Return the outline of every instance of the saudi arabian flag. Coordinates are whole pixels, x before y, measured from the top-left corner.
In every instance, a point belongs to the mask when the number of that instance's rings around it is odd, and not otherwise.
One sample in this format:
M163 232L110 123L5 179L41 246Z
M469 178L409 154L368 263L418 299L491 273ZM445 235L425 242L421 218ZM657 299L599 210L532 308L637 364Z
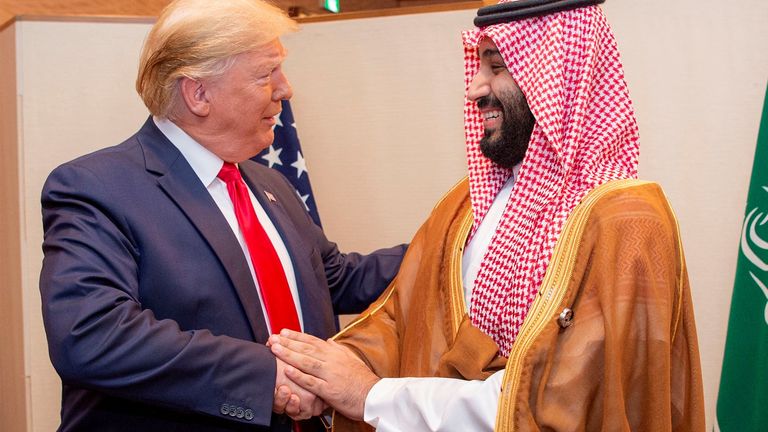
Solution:
M764 104L742 230L736 272L717 407L715 429L724 432L768 432L768 92Z

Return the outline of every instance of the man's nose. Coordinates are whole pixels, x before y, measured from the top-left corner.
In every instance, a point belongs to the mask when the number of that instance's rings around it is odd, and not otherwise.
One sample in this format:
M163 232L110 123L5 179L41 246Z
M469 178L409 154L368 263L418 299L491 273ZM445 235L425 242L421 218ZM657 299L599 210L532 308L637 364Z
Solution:
M481 71L475 75L470 84L467 95L468 99L472 101L476 101L481 98L490 94L490 88L489 81Z
M286 76L281 72L275 77L277 81L273 93L273 100L287 100L291 98L293 94L292 87Z

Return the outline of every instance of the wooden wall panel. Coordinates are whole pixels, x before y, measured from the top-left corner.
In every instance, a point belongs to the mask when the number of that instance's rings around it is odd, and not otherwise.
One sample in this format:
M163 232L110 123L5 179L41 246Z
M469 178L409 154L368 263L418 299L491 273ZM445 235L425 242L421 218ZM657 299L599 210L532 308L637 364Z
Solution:
M17 15L25 15L30 14L51 16L56 15L109 15L132 16L156 16L163 7L168 4L171 0L133 0L129 1L123 0L0 0L0 4Z
M0 0L0 30L17 16L56 17L91 16L150 17L157 16L162 9L168 4L171 0L134 0L130 1L122 0Z
M0 77L0 204L0 276L0 323L4 327L0 333L0 430L7 432L25 432L27 418L25 381L21 265L21 238L20 195L16 100L17 91L16 82L15 43L15 26L11 25L0 33Z
M0 30L4 28L5 24L10 22L13 18L14 14L8 10L0 2Z
M51 19L55 20L120 18L124 20L132 18L150 19L157 16L160 12L171 0L136 0L131 2L124 0L61 0L57 1L33 0L0 0L0 30L18 17ZM334 14L321 8L319 0L269 0L288 11L294 9L296 19L300 22L310 22L422 13L468 9L476 9L484 4L478 0L342 0L341 14Z

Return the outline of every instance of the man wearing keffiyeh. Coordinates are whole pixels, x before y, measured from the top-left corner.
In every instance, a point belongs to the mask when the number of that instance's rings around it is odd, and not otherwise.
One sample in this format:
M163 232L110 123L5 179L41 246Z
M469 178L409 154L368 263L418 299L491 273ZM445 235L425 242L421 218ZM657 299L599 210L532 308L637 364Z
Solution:
M466 96L464 114L469 176L446 194L414 238L395 282L360 318L329 343L290 331L272 338L275 355L296 367L289 376L337 409L336 430L354 428L346 417L364 421L382 431L595 430L704 431L702 380L690 292L676 219L659 185L637 180L639 135L614 36L595 0L519 0L481 9L475 22L479 27L464 33Z

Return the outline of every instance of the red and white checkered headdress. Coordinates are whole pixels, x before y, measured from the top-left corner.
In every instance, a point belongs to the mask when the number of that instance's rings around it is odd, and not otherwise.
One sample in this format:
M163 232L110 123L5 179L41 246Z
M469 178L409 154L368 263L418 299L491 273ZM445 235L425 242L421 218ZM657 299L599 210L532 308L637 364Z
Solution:
M478 44L485 37L494 41L510 72L525 96L536 121L529 145L499 226L483 259L473 291L470 309L473 324L491 336L499 345L501 354L508 356L524 318L542 282L556 242L569 215L583 197L592 189L610 180L636 177L639 152L638 130L615 40L602 11L597 5L470 30L463 33L465 52L465 85L467 89L479 69ZM494 164L480 152L479 143L484 133L482 118L475 102L465 99L465 128L470 189L474 220L473 234L511 172Z

